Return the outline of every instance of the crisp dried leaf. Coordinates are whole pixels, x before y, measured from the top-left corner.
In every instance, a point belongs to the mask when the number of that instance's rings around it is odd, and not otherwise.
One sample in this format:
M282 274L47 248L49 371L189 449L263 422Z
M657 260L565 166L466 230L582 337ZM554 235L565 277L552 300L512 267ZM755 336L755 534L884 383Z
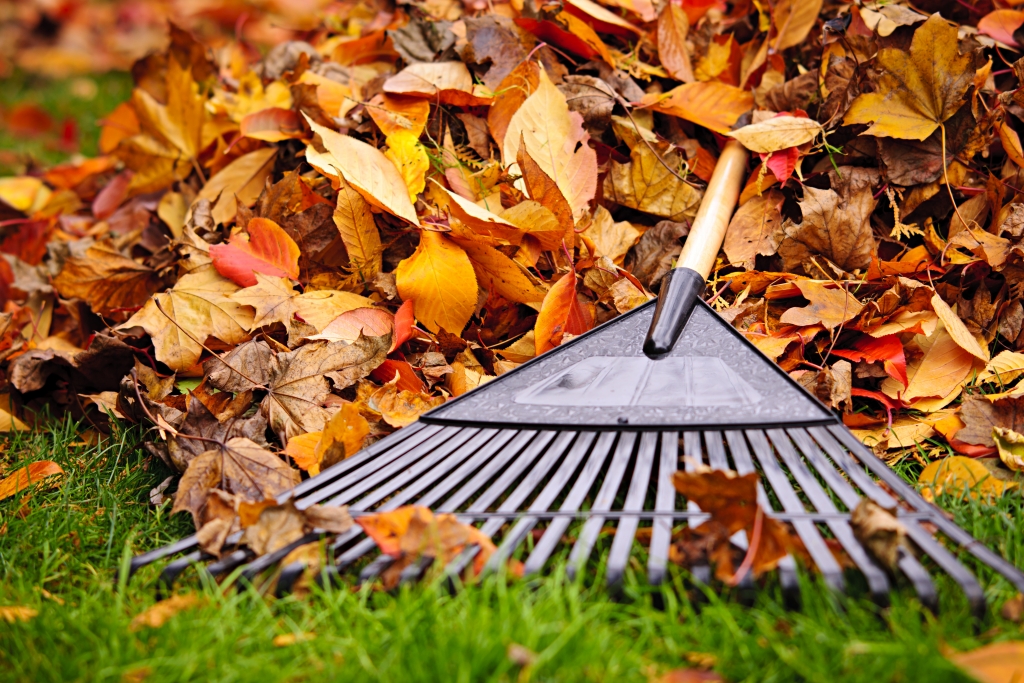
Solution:
M251 287L257 284L256 273L261 273L268 276L298 278L300 249L294 240L275 222L264 218L254 218L247 223L246 232L234 232L226 244L210 246L209 251L214 266L219 273L242 287Z
M876 58L881 74L876 91L861 95L852 103L844 119L845 124L871 124L863 134L923 141L960 108L974 75L971 55L960 55L957 28L935 13L915 31L909 53L894 47L880 49Z
M395 272L398 291L404 300L413 300L416 318L433 333L442 329L460 335L477 305L477 282L473 267L465 251L450 239L439 233L424 230L420 232L420 242L414 254L400 263Z
M995 442L1000 460L1011 470L1017 472L1024 472L1024 435L1010 429L994 427L992 436Z
M604 180L604 196L623 206L666 218L675 221L691 219L695 216L702 196L701 192L682 180L665 166L680 167L677 154L664 154L664 165L647 145L639 144L632 149L630 162L626 164L611 161L611 170Z
M227 223L234 219L240 201L243 206L250 207L255 203L273 169L277 151L276 147L266 147L246 154L233 161L222 169L207 182L196 196L196 200L208 200L213 204L212 215L215 223Z
M735 86L716 81L683 84L663 95L646 95L641 102L655 111L685 119L719 133L727 134L740 117L754 107L753 95Z
M670 2L664 8L658 18L657 29L657 39L658 53L662 64L671 75L679 80L689 83L695 80L686 43L686 38L689 31L689 21L685 12L680 6Z
M785 196L778 190L773 188L763 194L752 198L738 208L732 218L727 231L723 247L730 263L752 270L757 255L771 256L777 252L780 235L779 228L782 221L780 209Z
M924 468L919 476L918 483L921 487L922 496L931 501L943 493L954 495L965 495L972 499L989 502L1004 495L1007 491L1017 488L1018 484L997 479L978 461L968 457L957 455L933 461Z
M93 311L100 314L106 314L116 309L131 309L141 306L160 288L161 278L154 270L125 256L107 242L98 242L87 249L82 257L73 256L66 259L63 268L54 280L53 285L63 297L84 299Z
M773 49L777 52L801 44L807 38L810 31L817 21L822 8L822 0L781 0L773 8L772 16L776 34L773 43Z
M130 319L118 329L129 329L135 326L141 327L152 337L157 359L176 371L183 371L195 365L203 351L202 345L208 337L215 337L228 344L238 344L247 338L253 319L251 309L228 298L239 290L235 284L219 275L211 266L183 275L171 290L154 296Z
M260 273L255 273L256 284L231 294L231 300L255 310L250 329L255 329L279 322L287 326L297 317L319 332L339 316L351 310L373 306L371 299L350 292L329 290L316 290L299 294L287 278L266 276Z
M574 220L578 220L588 208L596 193L597 167L596 153L588 144L589 136L584 129L582 117L577 112L570 112L564 95L551 82L546 73L541 72L536 90L523 103L512 118L505 134L502 157L506 165L516 168L521 142L525 142L526 149L545 174L555 181L562 195L572 209Z
M828 330L832 330L857 316L864 307L856 298L842 287L830 287L828 282L809 280L798 280L796 284L804 298L808 299L809 305L804 308L791 308L785 311L780 318L780 322L801 326L808 326L820 323Z
M765 154L799 146L810 142L822 133L823 129L819 123L809 118L785 115L767 119L758 123L748 125L726 134L739 141L750 151Z
M881 384L881 391L888 396L908 402L923 398L953 399L970 375L974 367L975 360L973 356L960 347L941 324L931 336L917 335L915 339L923 354L908 365L907 370L908 382L905 387L899 379L887 378Z
M990 358L987 346L983 345L972 335L963 322L938 294L934 294L931 300L933 309L943 323L947 331L958 345L973 356L982 361L988 362Z
M47 487L56 486L59 482L58 477L64 474L64 470L56 462L48 460L34 462L17 470L0 480L0 501L15 495L31 486L42 483Z
M339 179L339 188L336 207L333 217L347 252L351 268L364 281L370 281L382 268L382 247L379 232L368 204L358 192L342 179Z

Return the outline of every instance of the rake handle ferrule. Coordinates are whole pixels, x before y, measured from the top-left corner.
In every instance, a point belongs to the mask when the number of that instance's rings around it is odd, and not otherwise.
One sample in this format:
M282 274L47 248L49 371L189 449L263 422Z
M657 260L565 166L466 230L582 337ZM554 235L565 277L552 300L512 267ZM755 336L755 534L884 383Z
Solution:
M644 346L644 353L651 358L659 358L669 353L682 331L703 291L706 279L713 268L738 199L746 170L748 152L737 140L730 140L723 149L674 270L669 272L663 279L653 319Z

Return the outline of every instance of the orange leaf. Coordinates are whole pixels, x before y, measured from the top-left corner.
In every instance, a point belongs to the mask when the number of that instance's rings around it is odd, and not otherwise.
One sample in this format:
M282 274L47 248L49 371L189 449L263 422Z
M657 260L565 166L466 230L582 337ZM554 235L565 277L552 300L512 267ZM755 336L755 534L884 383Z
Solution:
M477 281L472 265L466 253L450 239L436 232L421 231L419 245L413 255L401 261L395 271L397 288L403 300L414 300L416 316L424 326L435 333L442 328L454 334L460 334L472 315L477 303Z
M358 517L354 520L378 546L383 554L398 558L401 554L401 537L407 533L412 517L425 508L421 508L414 506L405 506L391 511Z
M388 359L370 373L371 378L379 382L388 383L394 380L397 373L398 377L395 387L400 390L415 392L425 392L427 388L423 381L417 376L412 365L405 361Z
M414 332L413 327L415 318L414 317L413 300L406 300L399 308L395 315L394 321L395 331L395 335L393 343L393 348L399 347L414 336Z
M57 475L61 475L65 472L57 463L49 460L34 462L17 470L12 474L0 481L0 501L8 498L20 492L33 484Z
M241 286L250 287L258 284L254 273L259 272L270 276L298 278L299 274L298 260L300 255L299 247L289 235L275 222L264 218L252 218L247 227L248 234L234 233L227 244L213 245L208 249L217 272Z
M1011 47L1018 47L1018 43L1013 34L1024 25L1024 11L1016 10L1000 9L991 12L978 21L977 27L979 32L989 36Z
M290 109L271 107L245 116L240 123L240 130L242 135L254 139L270 142L278 142L286 139L302 137L304 131L298 115Z
M579 302L576 291L576 273L572 270L555 283L544 298L535 326L535 335L536 351L538 355L560 345L565 334L578 335L588 331L593 325L593 317L588 309Z
M686 39L689 27L689 21L684 10L677 5L670 3L665 6L658 19L657 28L657 40L659 56L662 64L669 73L676 78L685 82L691 82L695 80L686 44Z
M754 102L752 94L737 87L719 82L698 82L681 85L663 95L648 95L643 98L642 103L655 111L685 119L719 133L728 133L741 115L753 108Z

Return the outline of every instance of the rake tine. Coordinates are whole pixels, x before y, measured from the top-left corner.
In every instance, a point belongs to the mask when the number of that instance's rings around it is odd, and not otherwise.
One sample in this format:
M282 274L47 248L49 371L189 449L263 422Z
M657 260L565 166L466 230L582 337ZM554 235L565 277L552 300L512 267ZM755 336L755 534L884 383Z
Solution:
M784 472L775 457L772 446L765 432L758 430L747 430L746 434L765 475L784 508L788 512L806 512L805 508L793 489ZM814 562L830 587L838 593L843 593L845 585L841 569L828 548L814 523L807 520L794 519L792 523Z
M888 604L890 586L888 578L883 570L865 551L855 537L847 519L826 521L826 524L866 578L872 598L876 603L883 606ZM783 430L770 430L768 433L778 453L815 509L820 512L833 513L839 511L793 447L794 443ZM806 458L811 459L816 450L809 444L804 444L801 450Z
M528 512L546 512L567 483L572 474L576 471L594 441L596 434L592 432L582 432L578 437L556 473L530 506ZM511 530L507 532L500 546L492 555L485 568L484 572L494 572L508 559L537 523L539 519L528 514L518 520Z
M189 551L197 547L198 542L195 533L175 542L134 557L132 559L129 565L126 578L130 579L138 570L152 563L183 552Z
M509 517L492 517L485 522L481 529L482 533L493 537L540 484L566 451L577 435L575 432L562 432L554 440L537 462L529 470L516 488L509 494L496 511L510 513ZM464 551L446 566L445 571L450 576L459 576L480 551L479 546L472 546ZM484 512L503 493L507 490L507 485L502 486L501 490L497 490L498 482L473 503L467 512ZM446 505L440 508L445 511Z
M620 434L613 457L591 510L591 515L584 524L570 554L567 567L567 574L570 580L574 580L587 561L603 525L605 518L598 513L610 510L618 491L627 466L631 458L637 436L633 431Z
M929 503L915 490L906 484L899 475L887 466L844 429L832 426L827 428L842 443L867 467L880 479L906 499L915 509L932 513L930 521L938 527L944 534L1004 577L1020 592L1024 592L1024 574L1012 564L975 539L967 532L948 519L933 505Z
M689 431L683 433L684 451L684 471L689 472L695 472L699 465L703 464L703 454L699 432ZM711 568L705 561L690 567L690 573L693 582L702 586L711 583ZM688 527L695 528L710 518L708 515L695 515L688 519ZM687 500L687 511L692 514L700 512L699 506L693 501ZM697 597L703 596L703 592L698 592Z
M601 432L583 468L561 506L560 512L578 512L599 474L615 441L616 434L612 432ZM524 565L524 575L534 574L541 570L573 520L569 517L560 517L552 520L537 543Z
M675 508L676 491L672 482L672 474L676 471L678 462L678 432L662 432L655 510L659 512L673 512ZM648 581L653 586L658 586L663 582L666 572L673 525L672 519L668 517L656 517L653 521L653 528L649 550L648 571Z
M834 491L846 507L851 511L859 504L861 497L841 475L822 451L822 444L813 440L808 430L802 429L791 429L786 431L827 484L830 490ZM897 566L911 582L920 600L929 610L936 612L938 608L936 588L929 574L913 555L906 553L900 553Z
M648 489L659 435L655 432L644 432L641 436L632 479L622 509L629 511L642 511ZM638 516L627 516L619 520L615 535L608 558L606 573L606 583L610 589L617 591L621 586L626 566L628 562L639 521Z
M173 590L173 586L178 577L189 567L195 564L213 559L213 556L200 550L195 550L171 562L165 566L161 573L157 583L157 598L161 599L165 590L169 593Z
M718 431L709 431L704 433L704 439L710 467L714 469L727 470L729 465L722 434ZM755 588L752 572L747 572L741 577L738 587L748 601L752 599ZM731 538L732 542L744 550L749 550L749 540L746 535L746 531L740 530Z

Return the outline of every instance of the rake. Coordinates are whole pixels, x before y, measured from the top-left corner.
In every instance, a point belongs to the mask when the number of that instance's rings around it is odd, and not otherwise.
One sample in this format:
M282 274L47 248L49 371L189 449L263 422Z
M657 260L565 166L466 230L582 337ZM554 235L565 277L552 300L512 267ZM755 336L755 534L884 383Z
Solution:
M747 152L732 140L724 148L675 270L665 276L658 300L639 307L421 416L419 420L309 479L282 496L301 509L316 504L347 505L355 516L416 503L478 525L498 545L484 571L495 571L514 555L523 558L525 575L539 573L558 549L568 542L567 573L574 578L584 570L602 536L615 526L603 572L612 590L622 586L640 525L651 526L646 574L652 586L665 582L673 527L683 521L694 527L708 516L678 495L670 479L680 465L692 471L701 465L762 475L758 500L769 516L791 524L825 583L837 593L846 590L848 578L825 539L839 542L859 572L873 601L886 605L893 581L911 584L924 605L935 611L939 600L931 571L945 572L960 586L974 615L985 614L984 589L953 551L965 550L1024 592L1024 574L951 521L866 448L826 408L717 315L701 298L746 172ZM214 578L239 570L242 586L274 567L295 548L324 538L315 532L278 551L258 558L232 538L236 548L218 560L199 551L194 535L132 559L130 573L155 561L181 555L165 566L159 583L169 587L186 568L197 565ZM849 514L864 497L896 512L916 552L900 549L894 572L885 570L854 537ZM359 566L359 581L373 581L392 563L358 527L329 540L330 563L318 578L329 581ZM799 603L798 565L789 556L779 564L778 580L787 602ZM297 562L279 569L277 593L288 593L306 566ZM456 577L480 550L474 545L452 560L444 570ZM431 559L404 568L401 581L412 581L427 572ZM709 566L690 568L695 583L711 581ZM574 541L564 538L572 523L578 521ZM742 531L732 541L743 547Z

